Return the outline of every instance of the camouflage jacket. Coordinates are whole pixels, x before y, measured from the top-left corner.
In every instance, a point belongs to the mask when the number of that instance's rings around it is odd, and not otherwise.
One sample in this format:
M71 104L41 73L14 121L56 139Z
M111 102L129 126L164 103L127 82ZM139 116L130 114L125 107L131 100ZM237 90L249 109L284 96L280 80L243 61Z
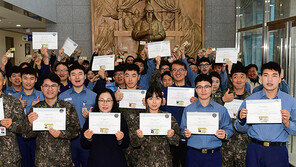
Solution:
M224 94L223 92L219 91L215 92L217 93L213 93L211 97L213 101L214 101L220 104L220 105L224 105L224 103L222 99L222 98Z
M139 115L140 112L144 112L146 110L140 109L134 109L120 108L120 111L123 117L126 120L128 127L130 133L132 125L134 125L135 118ZM126 159L128 164L128 166L135 166L135 162L137 161L137 154L135 153L138 148L132 147L130 144L129 147L124 150Z
M24 130L23 137L28 138L36 137L36 158L35 162L36 166L73 166L71 152L70 144L70 140L78 136L80 131L79 119L74 105L68 102L62 100L58 100L52 108L66 108L66 130L61 132L61 137L55 138L47 131L32 131L32 126L29 125L28 117L26 117L25 129ZM45 101L41 101L34 106L36 108L51 108ZM33 108L31 108L28 114L33 112Z
M137 115L134 119L132 127L130 129L130 135L131 145L136 148L140 148L135 152L138 160L135 164L135 166L140 167L167 167L172 166L172 156L171 154L169 145L173 145L178 146L181 135L180 134L180 129L177 122L173 116L172 117L171 124L172 128L175 132L175 133L170 139L166 136L144 136L143 138L139 138L136 133L136 130L139 129L139 115ZM168 112L160 111L160 113L166 113Z
M20 154L17 140L16 133L21 134L25 118L24 110L20 102L20 100L15 97L5 94L2 92L0 96L0 98L3 98L3 100L4 118L11 118L12 120L12 124L10 128L6 130L6 136L1 136L0 139L0 166L10 166L7 164L13 164L20 160L21 158ZM3 127L1 124L0 126Z

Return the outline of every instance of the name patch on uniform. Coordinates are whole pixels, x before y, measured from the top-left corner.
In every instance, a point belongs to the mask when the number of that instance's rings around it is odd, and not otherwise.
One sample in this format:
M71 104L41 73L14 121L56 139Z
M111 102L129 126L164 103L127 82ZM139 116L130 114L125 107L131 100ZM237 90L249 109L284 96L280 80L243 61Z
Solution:
M0 136L6 136L6 128L4 127L0 127Z
M73 99L71 98L65 98L64 101L71 101Z

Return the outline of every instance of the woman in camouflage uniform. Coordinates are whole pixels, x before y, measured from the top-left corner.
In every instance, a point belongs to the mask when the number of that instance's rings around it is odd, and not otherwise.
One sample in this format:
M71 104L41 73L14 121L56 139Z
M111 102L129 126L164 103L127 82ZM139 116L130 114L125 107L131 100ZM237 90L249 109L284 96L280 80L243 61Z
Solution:
M137 167L172 167L172 157L169 145L178 145L180 138L180 130L178 124L173 116L171 118L171 127L173 128L167 131L167 136L144 136L142 131L139 128L139 114L135 119L134 123L132 126L132 131L130 132L131 144L134 147L140 147L138 150L138 160L136 164ZM145 101L148 114L149 113L165 113L167 112L160 111L159 108L162 102L162 93L160 88L156 87L150 87L146 94Z

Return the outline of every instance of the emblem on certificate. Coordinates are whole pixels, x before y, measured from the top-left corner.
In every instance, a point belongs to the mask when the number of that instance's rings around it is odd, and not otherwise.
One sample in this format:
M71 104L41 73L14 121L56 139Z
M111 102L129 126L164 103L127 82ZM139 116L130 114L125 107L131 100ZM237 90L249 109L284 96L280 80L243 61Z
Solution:
M50 130L49 129L53 128L53 124L44 124L44 129Z
M182 106L184 105L184 101L176 101L176 104Z
M107 128L100 128L100 133L105 134L109 134L109 129Z
M159 129L151 129L151 134L158 135L160 131Z
M267 123L269 120L268 116L259 116L259 121L263 123Z
M129 103L129 107L134 108L136 108L136 103Z
M6 128L4 127L0 127L0 136L6 136Z
M42 44L41 43L42 47L47 48L48 48L48 44Z
M198 133L205 133L203 134L207 133L207 128L198 128Z

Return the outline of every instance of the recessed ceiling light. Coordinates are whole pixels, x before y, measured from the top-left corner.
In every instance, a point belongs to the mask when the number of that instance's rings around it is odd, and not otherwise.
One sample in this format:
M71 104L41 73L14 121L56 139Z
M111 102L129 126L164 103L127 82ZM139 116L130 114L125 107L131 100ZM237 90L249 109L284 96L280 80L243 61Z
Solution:
M21 25L19 24L15 25L18 27L21 27Z

